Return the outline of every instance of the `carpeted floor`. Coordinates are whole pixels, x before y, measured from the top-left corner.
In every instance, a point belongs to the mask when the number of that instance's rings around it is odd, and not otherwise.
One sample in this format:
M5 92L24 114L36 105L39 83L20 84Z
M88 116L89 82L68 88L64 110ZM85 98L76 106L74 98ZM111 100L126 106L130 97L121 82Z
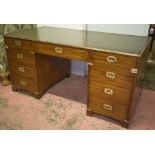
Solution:
M87 78L75 76L72 76L63 80L47 91L43 97L39 101L30 96L15 92L12 93L11 86L5 87L0 86L0 129L23 129L27 130L32 129L61 129L67 130L73 129L84 130L88 129L97 130L107 130L118 129L118 130L126 128L121 127L119 123L115 121L105 117L97 115L93 117L86 116L86 105L87 83ZM155 91L152 91L144 89L141 98L137 107L136 112L129 128L130 129L155 129L155 111L154 113L155 105Z

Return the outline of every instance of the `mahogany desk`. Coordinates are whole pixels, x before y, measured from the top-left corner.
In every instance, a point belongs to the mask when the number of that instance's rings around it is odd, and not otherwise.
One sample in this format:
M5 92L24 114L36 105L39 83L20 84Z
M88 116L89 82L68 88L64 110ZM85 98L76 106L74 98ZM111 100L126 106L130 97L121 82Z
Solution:
M99 32L91 32L76 30L72 30L60 28L43 27L30 30L20 31L5 35L5 42L8 48L7 48L10 76L13 91L22 90L29 92L37 98L40 98L47 89L62 79L70 75L70 60L78 60L87 62L89 66L88 85L88 93L87 114L91 115L94 113L103 115L121 121L124 125L128 126L132 117L133 111L136 104L141 93L142 80L144 76L143 70L148 57L150 47L151 39L147 37L143 37L124 35L103 33Z

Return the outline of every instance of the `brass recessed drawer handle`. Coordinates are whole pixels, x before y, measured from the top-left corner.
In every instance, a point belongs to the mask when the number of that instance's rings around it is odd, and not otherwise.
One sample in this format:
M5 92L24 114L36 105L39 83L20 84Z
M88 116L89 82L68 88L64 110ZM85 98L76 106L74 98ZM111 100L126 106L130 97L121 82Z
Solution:
M94 64L90 62L88 62L89 67L90 66L93 66Z
M112 63L117 63L118 60L117 57L113 56L108 56L107 58L107 62Z
M105 88L104 91L105 94L109 95L113 95L114 93L114 91L113 90L109 88Z
M8 46L6 44L5 47L6 51L8 48Z
M21 46L21 41L17 40L15 40L15 45L17 46Z
M26 81L22 81L21 79L20 83L21 85L26 86L27 85Z
M61 54L63 53L63 49L60 47L56 47L55 50L56 53Z
M17 53L17 58L19 59L23 59L23 54Z
M136 68L131 68L131 73L136 74L138 73L138 69Z
M106 72L106 77L111 79L115 79L116 78L116 74L113 72Z
M25 72L25 71L24 67L18 67L18 70L21 72Z
M103 107L106 111L107 110L112 111L112 106L107 104L104 104Z

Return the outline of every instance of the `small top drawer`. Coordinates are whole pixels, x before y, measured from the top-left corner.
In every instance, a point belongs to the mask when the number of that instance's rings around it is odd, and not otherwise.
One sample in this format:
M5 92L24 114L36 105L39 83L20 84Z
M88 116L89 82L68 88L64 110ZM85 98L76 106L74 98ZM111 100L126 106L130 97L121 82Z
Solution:
M32 50L32 42L30 41L23 40L19 39L7 38L5 38L5 42L6 44L10 49L10 47L13 48L19 48L27 50Z
M7 55L8 57L9 63L18 64L22 64L33 67L35 66L35 56L33 52L28 51L20 49L8 49Z
M77 49L69 47L68 47L57 45L42 43L35 43L35 48L38 53L50 55L60 57L76 60L85 61L87 61L88 57L88 52L87 50Z
M107 64L112 67L115 67L113 66L118 67L124 69L130 69L136 66L136 58L124 56L117 54L112 54L100 52L92 52L91 57L91 61L95 64Z

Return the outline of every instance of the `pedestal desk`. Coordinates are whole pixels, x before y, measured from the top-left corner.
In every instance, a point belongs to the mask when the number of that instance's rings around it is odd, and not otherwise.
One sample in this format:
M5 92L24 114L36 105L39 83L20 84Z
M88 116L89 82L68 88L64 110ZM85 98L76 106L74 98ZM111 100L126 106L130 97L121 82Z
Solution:
M124 125L128 126L131 120L134 108L141 94L142 81L144 77L144 67L148 57L150 47L151 39L146 37L123 35L98 32L90 32L78 30L72 30L60 28L42 27L30 30L19 31L5 35L5 41L9 65L10 77L13 91L22 90L26 91L38 98L40 98L47 89L62 79L70 75L70 60L74 60L85 61L88 65L88 90L87 114L91 115L94 113L103 115L119 121Z

